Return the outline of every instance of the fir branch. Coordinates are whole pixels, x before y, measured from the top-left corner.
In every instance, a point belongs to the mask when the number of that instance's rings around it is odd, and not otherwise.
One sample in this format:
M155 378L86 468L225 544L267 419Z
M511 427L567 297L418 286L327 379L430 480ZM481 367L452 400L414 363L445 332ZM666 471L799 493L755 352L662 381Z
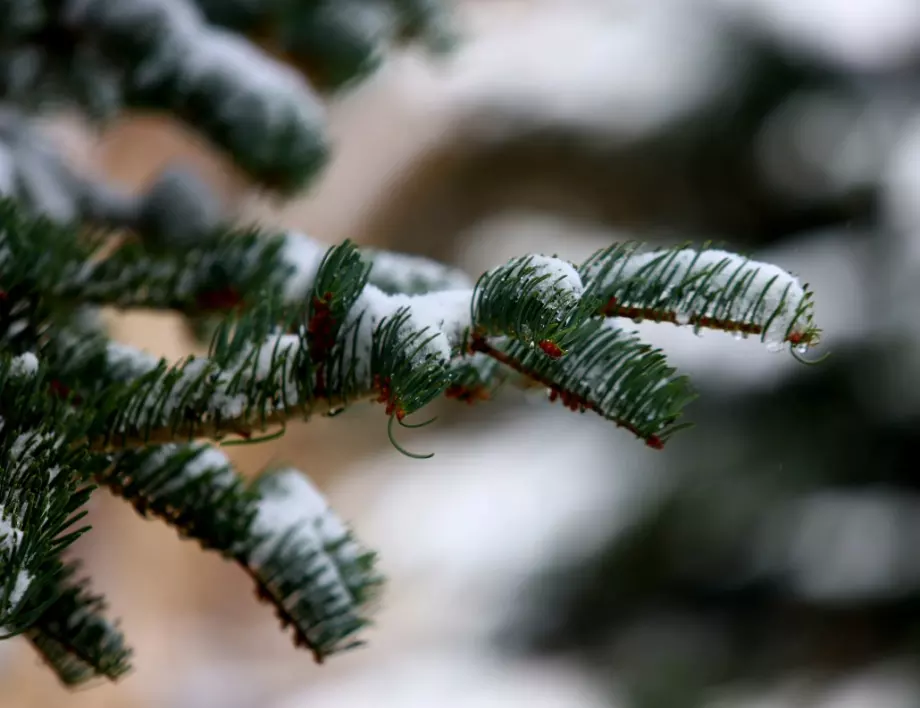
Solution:
M584 289L580 277L574 266L564 260L542 256L528 256L514 259L508 263L490 271L480 278L473 296L473 322L477 332L494 336L508 336L530 343L559 347L567 335L591 314L580 305Z
M637 336L618 328L612 321L594 320L579 328L575 335L571 353L561 358L548 357L540 350L510 339L488 341L482 337L472 337L470 344L472 351L482 353L538 383L550 392L550 400L559 400L573 411L591 410L644 440L650 447L661 448L669 437L679 428L675 424L683 408L695 397L685 376L675 376L675 370L667 365L663 354L640 341Z
M814 343L810 294L787 273L739 258L732 274L723 274L732 260L721 251L668 250L642 258L627 245L601 251L579 268L561 259L542 256L518 258L485 274L473 289L440 290L457 275L425 265L420 282L408 279L419 262L407 256L363 255L351 244L327 248L296 232L264 240L256 231L243 234L219 230L184 254L187 261L166 255L167 263L148 257L140 244L128 244L100 262L81 265L79 276L44 278L57 284L58 299L81 300L72 284L79 280L83 300L102 284L121 297L121 304L145 298L200 313L202 288L220 287L235 293L233 282L248 280L261 301L239 315L230 311L214 342L213 361L197 360L174 366L152 362L130 391L103 392L113 419L97 418L95 446L119 446L260 433L293 417L333 412L353 401L377 398L400 421L439 396L479 399L496 387L481 380L460 381L454 361L468 351L468 338L475 338L477 351L496 359L532 381L543 382L573 408L592 409L649 440L664 439L678 411L640 386L625 387L628 404L605 389L593 391L596 362L618 362L624 342L613 327L601 327L597 341L591 339L602 315L621 315L632 310L611 309L611 302L656 303L656 314L673 305L697 307L697 326L741 312L735 326L774 331L780 325L786 338L801 347ZM27 240L28 225L11 229L12 262L29 264L10 274L38 272L49 258L31 244L62 238L53 225L34 227L37 237ZM376 263L377 281L427 290L421 294L387 293L372 283ZM215 256L217 264L228 258L235 266L212 274L196 259ZM215 304L246 307L247 302L223 299ZM605 385L620 385L614 375ZM656 407L651 416L643 405ZM634 418L641 411L647 423Z
M82 420L82 433L95 451L200 438L220 439L231 434L246 438L297 417L325 414L360 400L369 400L376 395L369 376L359 382L343 355L343 345L315 360L304 326L298 334L265 333L276 328L269 303L225 322L215 338L209 357L189 357L176 365L132 347L112 342L100 333L60 331L48 344L43 364L52 383L39 395L62 398L73 405L74 420Z
M301 189L327 160L323 107L304 81L290 68L267 57L243 39L207 26L194 8L183 0L150 0L118 3L96 0L81 3L80 10L72 9L67 21L89 36L110 56L117 56L126 76L124 91L127 106L168 110L195 127L235 159L247 171L264 184L288 193ZM240 118L245 116L246 128L241 130Z
M719 329L744 335L757 334L763 341L774 345L788 342L803 349L818 342L819 332L813 322L813 295L795 277L775 266L716 249L702 248L664 249L640 254L633 243L603 249L587 260L579 270L588 286L587 296L601 302L600 311L607 316L649 319L702 328Z
M331 248L297 232L270 234L255 228L229 228L221 225L174 250L151 250L148 240L125 239L115 250L107 248L112 239L108 233L83 234L72 224L55 223L41 216L27 215L16 202L0 199L0 272L7 291L16 288L54 298L58 303L108 305L124 308L172 309L192 317L251 307L268 293L277 293L288 306L298 306L311 297L322 297L369 283L388 294L418 294L470 288L472 283L463 272L416 256L358 249L348 242ZM320 268L329 257L337 259L326 266L326 282L318 282Z
M233 470L227 457L215 448L200 444L184 445L167 444L140 450L125 451L106 458L107 462L96 476L96 481L116 495L128 501L142 517L157 516L173 526L182 538L195 540L204 548L232 558L238 544L246 540L253 519L257 496L247 488L244 481Z
M175 309L191 316L217 311L222 312L244 305L243 296L256 297L265 290L276 290L293 279L296 261L287 265L282 258L291 248L287 243L300 239L298 234L270 237L255 230L218 228L180 250L152 252L147 243L128 239L115 249L111 249L112 234L99 230L89 234L73 223L56 223L40 215L29 215L13 200L0 199L0 278L9 305L11 293L20 290L25 298L40 295L56 307L84 305L110 305L125 308ZM317 248L319 263L325 250Z
M55 587L61 570L59 554L88 528L76 526L85 513L82 509L92 490L77 480L77 472L92 469L84 451L71 443L81 438L85 430L78 420L71 425L66 407L46 395L46 384L32 354L18 357L0 356L0 459L4 460L0 472L0 625L3 634L17 634L33 624L41 615L50 599L49 587Z
M73 581L79 567L75 563L63 567L57 578L58 585L50 590L52 597L36 622L28 628L25 635L65 686L76 686L97 677L113 680L120 678L130 670L131 651L126 647L124 639L117 626L104 617L106 606L102 598L89 592L87 580Z
M451 362L450 373L450 383L443 393L447 398L470 404L491 399L506 381L509 375L514 373L511 367L503 367L497 359L485 353L475 351L466 355L462 355Z
M43 48L32 65L37 67L27 83L6 81L6 97L21 101L70 97L99 115L124 106L170 112L206 136L262 184L286 193L300 189L314 176L327 157L323 109L318 98L295 70L268 57L243 38L207 25L197 8L187 0L64 0L10 48L21 55L36 46Z
M509 336L564 352L566 336L593 315L651 319L758 335L767 343L786 342L802 348L817 344L819 333L813 322L813 295L791 275L773 266L714 249L672 249L639 254L629 243L600 251L578 268L562 260L537 255L516 259L483 275L470 297L476 331L495 336ZM174 308L192 315L244 306L243 292L258 298L263 291L280 291L285 303L301 303L315 288L320 266L331 250L297 232L267 238L255 230L218 229L179 256L153 256L140 244L126 244L100 262L92 261L93 247L77 243L68 227L23 217L10 202L0 204L0 223L7 225L0 237L0 272L11 286L21 283L28 292L35 290L72 302ZM463 276L449 269L438 270L411 257L371 252L369 275L353 256L337 282L368 283L367 298L355 298L356 306L385 303L393 315L396 303L424 310L434 299L399 299L403 292L431 295L450 287L441 297L445 301L455 302ZM312 296L321 298L333 290L324 289Z
M227 435L237 435L246 438L297 417L306 419L315 414L323 414L353 402L370 398L373 392L368 388L363 391L340 379L334 380L322 399L311 391L314 367L302 339L295 335L272 335L259 344L247 347L233 362L222 362L220 353L215 357L190 357L175 366L163 359L125 386L102 389L83 399L82 405L93 412L88 438L93 449L108 450L167 442L191 441L198 438L221 439ZM131 350L121 349L119 356Z
M181 536L238 563L256 583L258 595L273 604L284 626L292 626L296 645L309 647L317 661L353 645L353 635L368 623L365 613L382 580L373 569L373 556L359 547L343 524L334 517L316 490L298 473L292 470L266 474L248 486L236 473L224 453L202 445L167 445L117 454L97 481L131 503L142 516L157 516L175 528Z
M355 542L350 532L330 511L322 498L304 476L293 470L281 470L274 474L264 475L257 480L255 486L261 497L253 529L262 539L248 559L263 596L269 596L279 608L282 621L289 620L294 626L296 644L309 646L318 662L331 653L350 649L360 644L351 638L369 624L360 611L374 603L383 580L374 570L375 554L365 550Z

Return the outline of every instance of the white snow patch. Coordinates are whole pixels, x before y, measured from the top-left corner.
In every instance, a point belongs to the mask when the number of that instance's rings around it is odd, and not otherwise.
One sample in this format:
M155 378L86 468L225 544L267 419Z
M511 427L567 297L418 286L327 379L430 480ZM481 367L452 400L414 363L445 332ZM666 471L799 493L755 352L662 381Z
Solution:
M577 271L572 264L562 259L540 255L527 256L528 265L534 268L539 276L547 276L541 285L543 290L562 290L578 297L583 293L584 287Z
M428 291L446 290L472 289L474 284L467 274L460 270L420 256L385 251L373 252L370 276L371 281L392 283L395 288L401 291L408 291L424 282Z
M6 519L4 506L0 506L0 552L9 557L16 553L23 540L23 532ZM13 587L7 599L8 603L7 611L14 608L18 605L28 588L33 578L32 574L21 567L17 572Z
M341 541L348 533L347 528L331 510L327 501L316 487L299 470L289 469L275 474L272 480L271 494L266 494L260 503L254 526L256 531L280 537L294 527L299 527L306 540L316 546L323 546Z
M0 505L0 551L13 552L21 543L23 536L23 531L11 524L7 519L3 517L5 509Z
M356 602L351 588L362 580L361 575L365 572L355 564L363 551L356 541L350 539L348 529L330 509L325 499L307 478L297 470L291 469L276 473L264 489L252 527L256 534L265 534L265 540L252 552L251 561L259 569L271 556L279 541L286 537L308 554L305 567L289 569L294 577L308 578L310 587L316 594L317 609L324 615L319 619L324 626L333 625L354 616Z
M191 450L197 452L176 475L174 479L167 481L163 486L164 490L180 486L189 481L208 473L214 473L214 481L219 484L223 482L230 483L234 477L229 458L220 450L207 444L195 443L188 445L170 444L162 445L147 459L142 467L142 472L148 474L169 463L171 458Z
M411 346L418 346L426 341L415 357L418 362L431 355L445 363L450 361L453 347L460 344L465 330L471 326L471 304L472 290L453 290L414 295L397 294L389 295L375 286L368 284L352 308L346 320L345 332L359 320L355 354L357 358L357 375L366 379L370 377L370 368L374 334L378 326L384 319L393 317L402 309L406 308L409 316L403 327L401 334L426 330L424 335L413 342Z
M9 604L12 608L16 608L31 584L33 579L33 575L25 569L21 569L17 573L13 588L8 597Z
M106 349L106 354L108 366L112 367L136 376L149 372L158 366L160 359L149 353L135 347L114 342L108 342Z
M19 466L30 464L35 450L49 443L53 443L51 451L57 450L63 443L63 439L52 433L42 433L32 430L16 436L10 448L9 455L10 461ZM49 476L53 468L55 477L60 471L60 467L55 466L49 470Z
M31 352L27 352L13 358L11 364L11 375L18 377L34 376L37 372L39 367L39 361L35 354Z
M294 272L285 283L284 292L286 300L291 302L305 299L313 288L318 271L322 261L330 247L320 243L299 232L288 232L285 237L281 253L283 261L294 268Z

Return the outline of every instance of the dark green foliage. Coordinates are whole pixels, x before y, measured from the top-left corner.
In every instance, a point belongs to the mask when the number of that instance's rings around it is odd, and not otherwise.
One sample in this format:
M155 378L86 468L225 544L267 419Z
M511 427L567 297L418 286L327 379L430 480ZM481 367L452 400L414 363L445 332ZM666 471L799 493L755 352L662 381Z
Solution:
M407 307L381 323L376 330L371 358L373 376L381 389L381 396L387 404L387 412L400 419L422 408L443 393L451 381L448 363L427 350L427 345L436 335L425 329L414 329L409 326L410 312Z
M477 330L490 335L506 334L527 343L552 342L562 346L562 340L593 313L582 305L580 283L575 283L569 276L575 274L574 268L557 260L529 256L517 259L484 275L476 285L473 320Z
M60 553L87 529L77 526L85 513L82 508L89 496L91 489L78 481L75 472L92 468L83 450L70 448L69 443L83 431L80 421L64 427L64 407L47 393L49 381L40 375L30 376L16 375L16 362L7 354L0 357L0 408L4 413L0 435L0 458L3 462L0 490L0 584L0 624L7 633L17 633L33 624L55 595L49 589L55 587L61 572ZM14 419L10 411L20 412Z
M364 77L378 67L393 25L392 11L383 0L306 0L289 10L284 23L279 23L277 39L281 48L304 65L322 86L339 87Z
M559 399L566 406L577 411L590 410L628 429L655 447L659 447L681 426L674 426L684 407L696 397L686 376L676 376L675 369L669 366L662 352L641 341L636 335L615 327L607 326L609 321L594 319L580 326L569 338L571 353L556 359L519 341L507 340L497 345L497 349L514 361L519 370L529 372L532 377L545 383L552 400Z
M25 300L40 292L57 306L92 304L179 310L190 315L237 306L245 295L253 297L276 282L282 282L291 270L278 257L284 240L280 237L268 238L253 229L229 230L223 227L203 236L181 252L151 252L145 244L135 240L126 242L104 260L94 260L94 256L106 243L106 232L80 234L79 225L71 223L57 224L41 216L27 216L14 200L0 199L0 222L5 225L3 242L11 257L0 261L0 271L9 307L11 294L21 292Z
M7 435L55 433L32 449L28 465L10 465L15 437L4 437L8 464L0 479L4 518L15 531L0 540L7 607L3 624L12 633L25 632L68 685L100 675L115 678L127 669L127 654L120 635L101 615L101 603L69 580L59 553L83 530L71 531L90 490L79 486L92 479L131 503L140 513L161 518L187 537L241 565L300 645L309 648L317 659L357 644L356 633L367 624L366 610L381 582L373 567L373 555L357 546L343 526L318 504L316 492L297 473L281 472L246 485L214 449L177 443L236 436L248 440L299 415L331 414L358 400L383 402L392 424L417 411L441 395L470 402L490 397L506 380L531 382L576 411L592 410L659 448L678 427L677 418L693 396L685 378L677 376L661 354L605 316L609 293L647 293L663 315L672 302L658 289L633 276L618 278L601 255L580 268L559 259L535 256L512 260L464 290L459 274L388 253L375 271L380 283L407 284L416 294L388 294L373 285L375 253L364 255L350 242L327 249L298 234L270 235L251 229L216 228L183 248L150 251L143 241L130 240L101 258L104 236L81 234L79 227L23 215L13 202L0 202L0 275L10 287L2 299L0 330L10 352L3 360L0 394ZM196 317L211 312L220 316L208 355L171 363L109 341L92 308L105 305L168 307ZM693 287L706 294L705 305L745 302L751 288L734 286L732 277L713 288L719 270L682 280L680 298L693 298ZM810 321L808 293L799 289L803 308L778 313L794 322L784 331L788 340ZM641 277L672 284L673 272L648 268ZM419 278L406 277L398 268L418 266Z
M68 565L58 577L58 585L52 588L53 598L41 613L40 618L26 630L26 635L64 685L75 686L97 677L102 677L112 680L119 678L130 670L131 651L126 647L124 639L118 628L103 616L106 606L102 598L89 592L87 581L73 581L78 569L77 565Z
M168 522L183 538L195 540L205 549L215 551L229 558L234 557L239 546L250 540L248 536L259 497L231 467L228 460L213 457L213 450L203 445L163 445L111 455L103 471L96 475L97 482L130 503L141 516L156 516Z

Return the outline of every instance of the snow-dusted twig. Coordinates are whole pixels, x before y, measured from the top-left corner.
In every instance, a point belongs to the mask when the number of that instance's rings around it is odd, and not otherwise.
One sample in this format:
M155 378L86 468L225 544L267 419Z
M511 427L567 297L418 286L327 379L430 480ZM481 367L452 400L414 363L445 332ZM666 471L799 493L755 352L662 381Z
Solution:
M295 643L310 648L317 661L355 645L355 636L369 621L367 616L382 580L374 569L374 556L360 545L342 521L335 516L317 489L297 470L283 469L263 474L252 485L245 482L234 470L225 453L209 446L170 444L117 454L96 480L130 502L141 515L153 514L165 520L183 536L238 563L255 582L259 596L272 604L283 624L293 629Z
M593 282L594 292L605 300L601 311L608 316L642 319L734 332L741 336L756 335L774 348L787 342L803 351L817 343L818 334L811 317L811 294L798 278L778 267L719 249L669 249L638 254L627 244L599 252L582 266L581 272Z

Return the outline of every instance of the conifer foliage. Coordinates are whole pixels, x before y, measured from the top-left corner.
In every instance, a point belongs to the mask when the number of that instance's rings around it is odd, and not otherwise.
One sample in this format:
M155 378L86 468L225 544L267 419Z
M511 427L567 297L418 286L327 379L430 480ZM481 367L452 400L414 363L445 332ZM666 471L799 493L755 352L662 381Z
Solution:
M679 427L682 410L694 395L688 381L630 329L629 321L643 319L731 331L803 351L817 341L810 291L779 268L705 246L648 251L635 244L617 244L578 264L537 254L514 259L471 282L464 273L418 257L361 249L348 242L329 248L298 232L275 233L221 223L199 183L183 172L171 169L144 195L132 198L73 174L30 127L31 116L60 105L76 105L100 121L124 108L167 110L190 124L265 187L286 194L300 189L315 175L327 155L321 99L303 74L269 57L238 32L245 32L304 66L315 85L335 88L371 70L388 44L409 38L443 41L443 19L426 0L198 0L0 0L0 100L0 341L0 626L5 637L23 635L67 686L98 677L117 679L129 668L130 651L102 602L63 551L84 532L85 503L99 486L240 566L294 637L318 659L355 645L381 584L372 553L361 546L301 472L283 468L246 482L234 469L218 443L231 439L256 440L283 430L287 421L334 413L359 402L378 402L392 427L442 396L473 403L491 397L504 382L534 384L574 411L592 411L659 449ZM110 340L98 314L102 307L164 309L216 323L209 354L172 363Z

